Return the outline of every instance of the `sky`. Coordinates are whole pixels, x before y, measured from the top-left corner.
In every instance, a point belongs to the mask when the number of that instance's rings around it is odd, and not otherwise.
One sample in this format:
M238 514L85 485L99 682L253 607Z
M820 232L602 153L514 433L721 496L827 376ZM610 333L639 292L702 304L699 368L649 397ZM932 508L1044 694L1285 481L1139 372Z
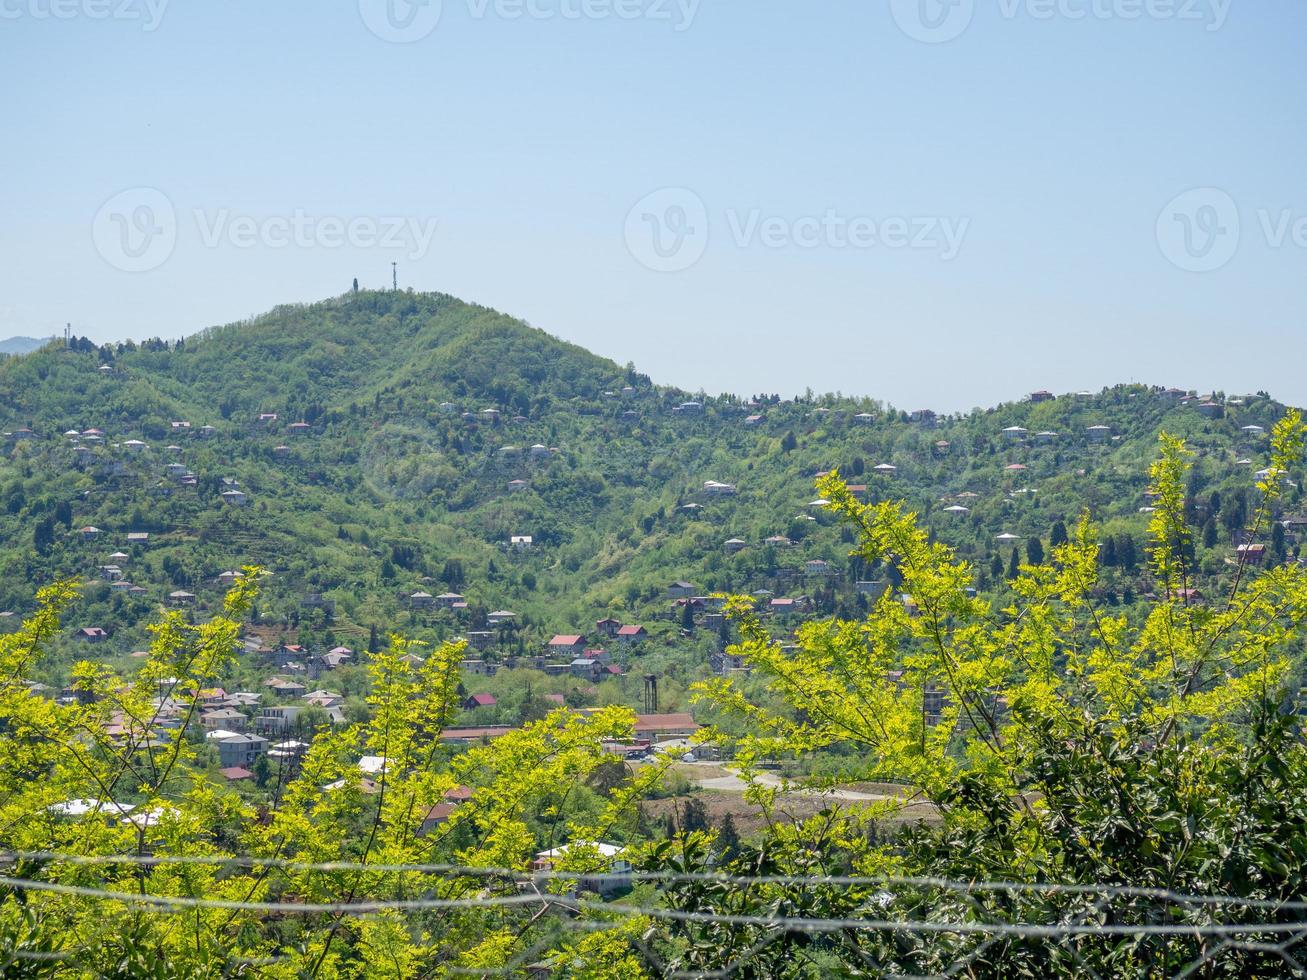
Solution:
M390 284L449 293L502 310L669 384L716 394L840 392L951 412L1015 399L1032 390L1072 391L1131 381L1237 393L1261 390L1306 405L1307 63L1307 6L1299 0L411 0L0 0L0 286L0 337L73 331L98 341L181 336L292 303Z

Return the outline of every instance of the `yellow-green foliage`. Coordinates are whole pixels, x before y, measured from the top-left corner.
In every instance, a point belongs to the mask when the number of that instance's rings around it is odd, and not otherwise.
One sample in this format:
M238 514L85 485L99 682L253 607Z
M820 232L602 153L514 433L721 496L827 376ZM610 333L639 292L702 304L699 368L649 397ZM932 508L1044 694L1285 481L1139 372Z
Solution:
M1018 799L1031 817L1041 805L1020 792L1034 747L1052 732L1074 740L1092 723L1112 726L1160 744L1180 733L1199 741L1231 738L1233 729L1287 682L1296 629L1307 610L1307 577L1297 564L1250 575L1245 567L1229 594L1200 605L1189 601L1184 497L1189 455L1182 441L1163 434L1150 478L1157 503L1151 526L1152 568L1158 594L1142 627L1132 629L1126 617L1106 614L1093 599L1099 568L1096 530L1087 515L1047 564L1022 567L1011 607L999 610L969 592L974 570L943 544L931 542L912 514L895 502L865 504L855 499L837 473L820 479L817 490L858 537L857 555L869 563L894 563L910 602L888 592L864 621L808 623L800 629L792 649L777 643L746 598L731 598L728 607L740 627L739 651L780 701L765 706L754 702L730 679L700 684L697 696L737 719L741 738L710 730L700 737L733 745L757 802L773 805L776 792L757 780L759 762L836 746L851 746L849 779L899 780L915 786L950 819L969 820L972 810L951 806L962 780L984 780L994 792ZM1272 457L1252 531L1264 527L1281 488L1281 477L1302 455L1303 420L1292 411L1274 428ZM929 716L927 699L935 691L948 696L937 718ZM898 811L904 801L889 800L870 809L871 817Z
M558 844L575 841L562 867L580 872L600 870L597 853L584 842L601 840L629 815L634 800L660 775L657 767L611 795L592 820L574 820L559 803L611 757L603 742L632 736L633 711L612 706L582 717L564 709L495 741L449 758L439 739L457 705L462 643L425 651L398 636L370 660L372 720L319 735L271 810L259 812L195 767L194 726L202 692L227 670L240 635L240 618L256 597L259 569L250 568L228 596L221 616L196 627L169 613L154 628L150 655L131 684L85 663L74 672L82 703L64 706L35 693L23 682L77 590L65 582L41 591L38 610L19 631L0 640L0 847L12 852L49 853L85 860L19 860L11 876L38 882L22 891L0 890L0 929L17 944L36 935L50 946L45 962L60 976L98 976L126 957L167 964L168 976L211 976L253 962L268 977L440 976L447 963L471 966L509 961L534 943L529 916L512 907L478 906L478 898L515 894L516 884L491 877L385 870L395 865L438 864L526 871L538 844L528 823L552 805L560 820ZM260 903L354 904L413 900L469 906L359 914L323 911L270 919ZM619 976L622 933L599 932L571 949L569 962L599 962L587 976ZM460 784L474 794L431 834L419 833L429 809ZM180 702L183 724L172 730L158 727L158 695ZM365 793L357 763L361 754L385 757L385 767ZM76 820L57 814L56 806L73 799L100 801L94 811ZM110 855L189 856L197 863L103 862ZM135 822L123 820L111 803L136 803ZM239 856L256 860L240 865L211 860Z

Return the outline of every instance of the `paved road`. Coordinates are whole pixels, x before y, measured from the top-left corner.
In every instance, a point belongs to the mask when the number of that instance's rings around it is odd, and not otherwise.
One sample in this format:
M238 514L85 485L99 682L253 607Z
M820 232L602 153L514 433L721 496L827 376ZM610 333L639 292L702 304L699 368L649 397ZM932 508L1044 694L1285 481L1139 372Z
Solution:
M878 802L898 798L887 794L874 794L841 789L821 790L795 787L788 790L791 795L855 802ZM736 792L742 792L746 787L746 783L732 770L729 775L697 779L687 773L690 779L703 789ZM772 773L764 771L758 774L758 781L764 786L780 788L784 780ZM680 764L683 771L699 766L710 768L725 768L718 763L704 762ZM923 806L925 803L914 803L910 806Z

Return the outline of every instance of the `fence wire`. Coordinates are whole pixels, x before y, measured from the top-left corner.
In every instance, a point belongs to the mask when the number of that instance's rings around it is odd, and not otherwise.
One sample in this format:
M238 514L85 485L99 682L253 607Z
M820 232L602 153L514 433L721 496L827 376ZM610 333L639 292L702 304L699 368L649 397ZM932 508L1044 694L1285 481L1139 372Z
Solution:
M1116 976L1113 957L1127 949L1142 966L1141 976L1307 976L1302 945L1307 939L1307 902L1184 893L1122 885L952 881L947 879L839 876L749 876L709 873L524 871L434 864L373 864L191 855L71 855L43 851L0 853L0 894L74 896L169 916L198 908L244 911L273 915L365 918L385 913L412 915L493 910L522 925L522 946L503 967L442 966L441 975L489 977L568 976L567 952L559 953L559 932L584 935L639 921L642 930L627 936L649 975L672 978L816 977L850 975L903 978L1002 977L1044 963L1047 975ZM141 870L186 865L234 869L275 868L298 871L425 875L444 882L457 878L473 884L473 895L455 899L428 894L331 902L232 900L150 892L148 876L140 876L138 891L46 879L42 872L56 866ZM20 963L76 962L84 951L74 946L57 949L0 948L0 977ZM731 911L723 906L751 894L770 898L767 914ZM232 957L232 963L257 971L278 959ZM548 935L531 934L530 927L544 919L553 927ZM637 890L645 900L632 900L630 886L646 883L657 890ZM842 914L802 914L813 909L838 909Z

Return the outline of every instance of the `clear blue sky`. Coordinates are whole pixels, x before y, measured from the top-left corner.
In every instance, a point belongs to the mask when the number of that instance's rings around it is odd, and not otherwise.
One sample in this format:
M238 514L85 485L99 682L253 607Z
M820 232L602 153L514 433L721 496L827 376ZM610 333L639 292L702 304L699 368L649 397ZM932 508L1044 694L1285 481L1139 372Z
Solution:
M443 0L438 13L397 0L171 2L138 0L0 0L3 154L0 158L0 335L56 333L65 321L95 340L181 335L292 302L388 283L396 260L402 286L444 291L506 311L669 383L711 392L832 391L873 395L905 408L969 409L1042 388L1064 391L1132 380L1232 391L1261 389L1307 404L1307 220L1307 6L1296 0L936 0L560 0ZM366 236L399 218L401 248ZM332 220L363 222L341 243ZM289 245L284 223L299 214L303 229Z

